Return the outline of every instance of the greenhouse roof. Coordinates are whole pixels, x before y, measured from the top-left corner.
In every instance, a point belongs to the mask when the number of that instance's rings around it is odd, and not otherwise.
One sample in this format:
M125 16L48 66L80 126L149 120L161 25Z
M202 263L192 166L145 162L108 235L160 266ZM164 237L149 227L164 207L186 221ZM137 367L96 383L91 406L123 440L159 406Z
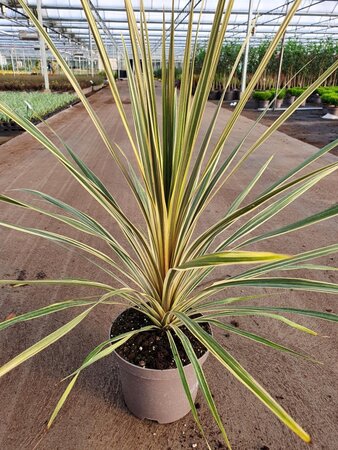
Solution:
M43 22L60 49L66 53L83 52L84 57L90 46L90 35L80 0L42 0L42 12ZM326 39L338 40L338 0L303 0L291 22L286 34L286 39L294 38L310 41L316 41ZM38 55L39 47L38 42L25 40L24 32L34 31L17 0L0 1L1 8L0 23L0 53L7 56L14 50L31 55ZM112 57L121 53L123 38L129 46L128 26L123 0L91 0L92 8ZM251 39L251 45L272 36L276 31L292 2L287 0L252 0L252 16L255 21L254 33ZM150 42L155 58L160 56L164 4L166 28L170 28L171 1L144 0L149 29ZM249 0L235 0L226 37L229 40L242 40L247 32ZM185 46L185 39L188 18L187 13L192 5L190 0L174 0L176 37L175 44L177 57L181 54ZM201 43L207 40L212 24L217 0L195 0L194 31L196 29L201 8L203 12L198 38ZM140 1L132 0L137 20L140 16ZM38 0L28 0L28 5L36 10Z

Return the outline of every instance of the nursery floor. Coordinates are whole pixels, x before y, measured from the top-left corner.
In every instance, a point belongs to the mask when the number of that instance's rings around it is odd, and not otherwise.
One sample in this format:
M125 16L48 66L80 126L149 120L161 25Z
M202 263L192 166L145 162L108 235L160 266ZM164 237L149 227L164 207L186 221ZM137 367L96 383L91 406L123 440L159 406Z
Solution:
M337 138L338 134L338 120L333 120L323 119L324 113L322 109L299 109L280 127L280 131L288 135L304 142L320 148ZM262 120L261 123L268 126L272 124L282 113L284 111L269 111ZM245 109L242 114L246 117L255 121L262 112L255 109ZM336 147L331 153L338 156L338 150ZM228 106L229 110L232 107Z
M2 450L34 449L53 450L158 450L205 449L205 444L197 434L191 415L171 425L164 425L136 419L127 410L123 402L117 370L112 356L100 361L81 376L70 398L50 431L45 433L46 423L65 386L58 381L77 368L90 350L107 338L110 324L119 311L100 306L75 330L48 349L1 379L0 446ZM260 402L210 357L204 368L234 450L336 450L338 441L338 333L333 324L301 318L299 322L318 331L319 337L302 334L276 322L241 317L239 326L270 338L284 345L308 352L324 364L317 365L261 347L250 341L216 332L216 336L292 415L312 436L313 442L310 447L303 443L275 418ZM51 194L89 213L104 223L119 237L115 224L108 223L105 214L68 175L49 153L25 133L0 146L0 192L26 200L31 196L12 189L31 188ZM34 279L65 277L81 277L107 281L104 275L95 273L89 262L74 253L43 240L0 228L0 278ZM81 104L50 118L49 122L103 180L125 207L125 211L136 223L140 216L118 170L111 161ZM221 190L201 227L214 222L273 152L274 157L257 189L262 189L293 166L316 151L315 147L278 132L246 163L245 172L239 173L226 190ZM67 298L79 297L84 290L74 289L20 287L16 288L2 287L0 291L0 320ZM75 316L75 309L63 312L16 326L1 333L1 363L13 357ZM338 221L331 221L309 228L306 238L297 233L262 243L258 249L296 253L337 241ZM279 226L325 208L337 201L337 174L325 179L302 199L278 215L275 221ZM108 88L92 96L90 101L107 128L109 135L120 144L132 162L131 153ZM283 305L338 312L337 301L333 296L295 292L279 293L259 301L269 305ZM1 205L1 220L61 232L66 230L48 218L13 207ZM213 423L200 395L197 400L200 414L213 449L223 448L219 432ZM228 152L253 122L243 116L223 151ZM125 82L121 82L120 86L128 117L131 113ZM230 113L223 108L215 132L219 134ZM330 154L313 164L314 168L337 161L336 157ZM316 275L323 280L334 281L335 273L324 271ZM337 256L322 259L321 264L337 265ZM265 127L259 124L249 140L261 135ZM211 119L215 106L209 102L206 116Z

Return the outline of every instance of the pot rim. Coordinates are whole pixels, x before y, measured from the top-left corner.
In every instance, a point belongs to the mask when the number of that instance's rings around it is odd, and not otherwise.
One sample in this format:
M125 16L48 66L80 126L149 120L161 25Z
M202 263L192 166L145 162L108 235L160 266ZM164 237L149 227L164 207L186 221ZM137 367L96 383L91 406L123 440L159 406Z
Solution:
M152 372L160 374L165 374L163 373L169 374L167 375L173 374L178 371L177 366L176 368L166 369L153 369L145 367L138 366L135 364L131 363L118 354L116 350L113 353L117 359L121 361L129 370L135 370L135 369L139 370L143 372L148 372L148 373ZM198 361L201 361L203 364L209 355L209 350L207 350L203 355L198 358ZM191 361L189 364L183 366L184 370L192 365ZM109 335L109 339L111 339L111 328L113 327L110 327ZM212 328L210 324L209 324L211 331L211 336L213 335Z
M131 363L122 357L115 351L113 353L121 363L125 366L127 370L133 372L138 371L136 372L146 373L150 375L151 373L159 375L168 375L168 376L176 374L179 370L177 368L163 369L153 369L139 366L135 364ZM203 364L209 355L208 349L199 359L197 360ZM184 370L190 369L192 365L191 361L188 365L183 366Z

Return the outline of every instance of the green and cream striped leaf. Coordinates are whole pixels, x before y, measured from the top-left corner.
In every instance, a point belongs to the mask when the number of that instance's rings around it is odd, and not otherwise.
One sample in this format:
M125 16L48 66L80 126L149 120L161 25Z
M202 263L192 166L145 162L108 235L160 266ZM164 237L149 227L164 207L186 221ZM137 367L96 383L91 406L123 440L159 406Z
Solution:
M84 320L93 309L98 305L113 296L119 295L123 294L124 290L115 290L100 297L101 298L83 312L67 323L58 329L36 343L3 365L0 369L0 377L1 377L26 361L54 343L71 331ZM41 281L46 281L44 280L38 280Z
M214 195L215 195L225 182L228 181L231 176L236 173L241 166L248 158L258 148L286 121L307 98L312 93L330 76L338 69L338 62L336 62L328 68L311 86L306 89L302 95L298 97L292 105L282 114L273 123L266 131L262 133L258 140L248 149L236 164L235 166L219 186ZM244 142L243 140L238 149L239 150Z
M70 82L85 108L88 113L104 143L126 179L140 205L141 203L133 184L132 180L125 167L121 161L117 151L106 132L100 120L94 111L84 94L72 71L60 53L45 29L35 16L24 0L18 0L21 6L27 15L47 44L50 50ZM104 50L102 56L114 98L119 110L120 116L137 159L137 153L132 134L125 115L120 97L117 89L107 53L104 47L102 40L98 44L99 51ZM92 13L88 18L91 29L96 40L99 34L99 39L101 39ZM90 9L88 1L83 1L84 12L87 14ZM139 165L141 172L142 174L142 167Z
M34 310L28 312L11 318L4 321L0 323L0 330L3 330L18 323L31 320L42 317L67 309L77 307L89 306L96 303L98 299L94 300L95 297L87 297L82 299L67 300L50 305Z
M73 219L67 216L52 213L36 206L2 195L0 195L0 201L31 210L55 219L83 232L88 233L106 241L114 250L116 254L120 256L122 260L127 261L131 265L133 262L127 253L117 242L108 231L92 218L86 214L74 208L67 204L41 192L25 189L24 191L32 193L39 196L45 200L78 218L79 219Z
M79 375L79 373L72 378L67 387L60 398L48 422L47 427L49 429L57 416L63 405L67 399L77 380Z
M266 221L279 212L282 207L285 207L318 182L324 177L330 174L338 168L338 164L333 164L315 171L289 183L281 187L261 198L260 201L254 201L247 206L235 212L228 217L222 219L199 237L186 252L188 255L193 254L197 254L207 247L212 242L214 238L235 221L239 218L253 210L265 202L286 190L302 182L302 184L282 198L276 201L271 205L248 221L231 236L224 241L216 248L216 252L224 249L227 245L243 235L251 231ZM211 269L206 269L205 272L198 272L190 278L189 283L185 282L183 290L185 296L189 295L193 288L199 284L209 273Z
M202 368L197 358L193 348L189 340L183 332L177 327L173 327L174 331L178 336L190 361L193 366L200 388L203 394L209 409L214 419L222 434L223 439L229 450L231 450L231 446L226 432L219 414L210 389L207 382Z
M302 103L333 73L338 69L338 61L335 61L329 68L320 75L314 83L310 86L296 99L294 103L287 108L274 122L259 138L254 144L248 151L246 157L250 154L261 145L281 126Z
M175 314L195 337L208 349L213 356L249 390L283 422L287 426L302 439L306 442L310 442L310 437L275 400L270 395L238 362L232 355L228 352L211 336L206 332L194 321L190 319L184 314L175 312Z
M234 277L231 279L250 277L254 277L258 275L267 273L272 271L281 269L286 270L290 266L294 269L296 269L298 264L306 261L325 256L338 252L338 244L334 244L329 246L316 249L301 253L297 255L291 256L287 260L281 261L277 261L249 270Z
M251 310L249 306L248 308L244 309L239 308L229 309L221 308L212 310L212 307L202 312L205 313L204 318L207 320L213 320L218 319L222 317L236 317L247 316L264 317L282 322L284 324L299 331L315 336L319 334L313 330L283 316L279 314L270 312L256 311L254 307Z
M265 195L272 190L277 188L298 173L313 163L338 146L338 139L334 140L317 151L282 177L276 182L270 186L266 191L264 191L262 195Z
M282 211L282 210L290 205L315 185L321 180L332 173L337 170L338 166L334 165L333 167L330 167L304 182L303 184L276 201L255 215L250 219L246 221L244 225L238 228L229 238L222 242L220 248L225 248L229 245L234 243L240 238L251 232Z
M103 141L112 156L129 183L130 183L130 180L124 166L121 162L118 154L112 144L110 139L105 130L100 120L83 93L81 88L75 76L65 60L61 55L56 46L48 34L45 28L39 22L37 18L24 0L18 0L21 6L44 40L73 87L76 93L84 106ZM124 123L127 133L129 132L129 137L131 144L133 141L126 119ZM116 89L115 94L115 101L119 99L118 91ZM123 116L122 112L121 116Z
M293 356L300 357L307 359L313 362L318 362L310 356L296 351L277 343L258 335L254 333L249 332L237 327L225 324L217 320L213 319L206 319L197 319L197 323L202 323L206 321L210 324L215 326L225 331L236 334L242 337L246 338L255 342L269 347L275 350L284 352L288 353Z
M61 382L74 376L91 365L109 355L114 352L116 348L115 345L119 346L125 343L129 339L133 336L140 333L150 331L157 327L153 325L148 325L150 326L143 327L139 329L133 330L111 338L101 343L92 350L86 357L80 367L70 374L61 380Z
M59 412L67 399L77 380L82 370L98 360L110 354L127 341L134 333L129 333L128 336L123 337L116 342L111 339L110 345L105 352L101 351L101 355L97 350L96 354L94 351L90 353L85 360L83 365L75 372L72 378L64 392L60 398L47 424L47 428L50 428L52 424L55 420ZM100 354L100 357L97 356Z
M207 440L202 426L199 419L195 404L193 400L187 380L185 375L184 368L178 353L177 347L173 338L170 331L168 330L166 331L172 353L174 358L177 369L186 395L191 409L192 414L200 432L205 439L208 450L212 450Z
M244 301L244 302L248 301L268 297L270 298L274 295L269 293L270 294L263 294L235 297L230 297L219 300L215 300L207 302L204 301L202 304L198 304L198 302L189 303L188 300L184 308L192 307L194 311L202 310L205 311L209 309L213 311L213 308L223 307L230 304ZM188 309L183 310L188 312ZM184 307L181 304L180 307Z
M237 248L267 239L268 239L301 229L306 227L320 222L334 217L338 215L338 204L330 207L313 215L307 217L301 220L272 231L265 233L255 237L249 239L243 242L236 247Z
M290 258L290 255L280 254L269 252L240 251L235 251L229 250L229 251L207 254L185 262L174 270L185 270L213 266L241 264L253 264L263 262L284 260Z
M98 282L92 280L72 278L67 278L63 279L61 278L59 279L52 279L30 280L18 280L16 279L0 280L0 285L8 285L16 287L27 285L64 285L77 286L98 288L103 290L110 291L114 291L114 288L110 285ZM119 290L121 295L125 292L133 292L133 290L129 288L123 290Z
M204 294L208 293L208 295L217 291L224 289L225 287L238 286L242 286L258 288L274 288L287 289L302 290L312 292L321 292L333 294L338 294L338 284L330 283L322 281L297 278L288 278L284 277L274 278L259 278L237 279L231 279L214 283L209 287L204 290Z
M201 178L195 197L195 204L194 209L190 209L186 216L185 220L189 223L194 223L205 209L216 194L229 179L239 168L243 163L258 147L254 144L243 156L232 171L225 177L221 183L219 182L231 163L234 159L249 135L258 122L258 118L256 122L236 148L232 151L230 155L221 166L214 177L210 180L211 175L221 153L223 146L219 147L218 151L210 168L204 174ZM336 140L326 146L307 159L279 181L273 185L261 195L265 196L276 187L281 185L283 181L286 181L301 170L323 155L337 146L338 140ZM336 63L325 72L325 74L306 91L308 96L327 78L338 68ZM299 105L298 103L289 107L286 114L283 116L284 122L295 110ZM276 130L273 123L269 129L269 134L266 134L266 139ZM218 183L218 188L214 189L217 185Z
M260 169L255 176L245 188L238 196L231 205L227 211L226 216L226 217L230 215L239 208L239 207L254 187L264 173L273 158L273 156L271 156L267 161Z
M209 93L216 70L219 57L224 37L230 17L234 2L234 0L229 1L224 13L225 0L220 0L217 5L211 30L208 45L199 80L190 111L189 118L186 124L184 137L181 145L175 182L173 186L170 208L172 226L177 223L181 203L184 196L186 182L193 152L196 141L201 124L203 115L208 98Z
M242 95L233 112L230 119L227 123L210 157L207 165L205 169L205 175L209 173L209 169L214 166L215 159L217 160L230 133L234 127L245 105L249 99L255 87L266 67L273 55L279 43L298 7L302 0L295 0L290 8L278 30L271 41L269 46L256 71Z
M81 371L103 358L113 353L117 347L113 347L116 345L116 341L121 344L125 343L129 338L137 334L144 332L151 331L157 327L154 325L150 325L145 327L125 333L110 339L94 349L85 359L83 363L76 371Z
M20 116L5 105L0 103L0 110L19 124L51 152L71 174L86 190L109 214L113 216L138 255L143 257L139 258L141 263L146 263L152 272L154 277L157 277L157 267L145 238L141 232L136 227L123 213L119 207L117 207L106 199L105 195L102 194L91 181L75 170L59 149L34 125L29 122L26 118Z
M44 230L16 225L0 221L0 225L4 227L23 232L29 234L47 239L61 244L68 245L84 251L98 258L109 265L116 268L116 263L108 256L102 252L97 249L86 244L66 236Z
M268 201L291 188L296 187L296 190L291 193L291 199L295 196L297 196L297 192L307 188L308 189L314 185L324 177L329 175L338 169L338 163L334 163L318 169L297 179L285 184L257 199L236 211L229 216L220 220L199 236L185 252L186 255L194 255L199 253L200 249L204 248L205 245L209 245L214 239L236 220L243 217L250 212L253 211ZM224 249L222 244L217 247L217 251ZM306 185L304 188L303 183Z
M237 309L232 310L235 313L258 313L258 314L267 312L268 313L274 312L295 314L305 316L313 317L313 318L325 320L333 322L338 322L338 315L331 313L319 311L304 309L284 307L274 307L270 306L264 307L249 307L241 306Z
M298 270L302 269L311 270L330 271L337 271L338 269L337 267L327 266L328 265L309 264L299 264L295 265L288 266L284 269L281 270Z
M126 274L125 268L128 271L127 276L130 280L135 282L136 279L134 275L137 274L137 280L142 280L142 283L145 287L149 282L146 275L134 260L130 256L127 252L105 228L90 216L75 208L53 197L38 191L27 189L22 190L31 193L40 197L46 201L58 207L77 218L76 220L63 215L55 214L32 205L15 200L6 196L0 195L0 200L17 206L26 208L40 213L53 218L83 232L96 236L105 241L124 264L123 268L115 264L115 269L124 274ZM116 279L115 275L111 275Z
M93 306L92 306L85 311L77 316L69 322L36 343L3 365L0 369L0 377L1 377L18 366L37 354L54 343L60 339L68 333L80 323L92 310Z
M87 19L87 21L92 33L104 67L107 77L111 91L113 97L117 107L124 127L127 133L128 137L138 161L138 155L130 127L123 106L115 81L115 79L106 47L104 44L94 16L91 9L90 2L87 0L81 0L82 7Z

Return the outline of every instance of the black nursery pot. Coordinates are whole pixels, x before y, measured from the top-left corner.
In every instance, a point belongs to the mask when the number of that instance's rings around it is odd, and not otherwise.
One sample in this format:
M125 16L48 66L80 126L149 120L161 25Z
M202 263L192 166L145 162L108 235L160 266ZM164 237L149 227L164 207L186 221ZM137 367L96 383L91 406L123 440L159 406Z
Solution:
M224 97L224 101L230 101L234 100L234 91L232 91L228 90L227 92L226 90Z
M210 91L208 98L210 100L219 100L221 98L222 92L222 91L217 90L219 91Z

